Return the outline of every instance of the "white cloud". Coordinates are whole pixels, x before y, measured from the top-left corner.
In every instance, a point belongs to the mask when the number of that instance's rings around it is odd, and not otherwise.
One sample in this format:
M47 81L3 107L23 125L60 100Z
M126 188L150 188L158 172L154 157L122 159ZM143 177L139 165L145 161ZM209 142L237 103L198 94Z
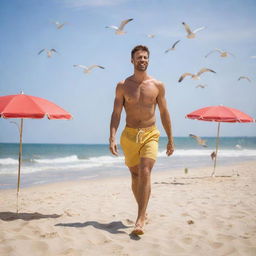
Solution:
M65 0L61 1L68 7L70 8L74 8L91 7L99 7L112 6L119 5L127 1L128 0Z

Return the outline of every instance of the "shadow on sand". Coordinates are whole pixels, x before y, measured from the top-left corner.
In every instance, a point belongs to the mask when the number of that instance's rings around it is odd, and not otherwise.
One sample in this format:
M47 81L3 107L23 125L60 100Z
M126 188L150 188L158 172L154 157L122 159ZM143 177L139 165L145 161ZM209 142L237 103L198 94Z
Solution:
M127 233L126 232L119 230L122 229L130 228L130 227L125 225L120 221L116 221L106 224L100 223L96 221L89 221L82 223L78 222L74 223L60 223L55 225L55 226L72 227L81 228L89 226L93 226L94 228L103 230L113 234Z
M4 221L12 221L20 219L27 221L32 220L47 218L58 218L62 215L54 214L43 214L35 212L33 213L24 213L6 212L0 212L0 219Z

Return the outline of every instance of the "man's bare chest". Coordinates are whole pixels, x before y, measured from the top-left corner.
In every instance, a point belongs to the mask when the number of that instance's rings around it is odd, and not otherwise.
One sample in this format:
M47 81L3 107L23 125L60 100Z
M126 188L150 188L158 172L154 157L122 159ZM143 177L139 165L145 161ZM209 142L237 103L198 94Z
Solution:
M131 104L141 103L144 104L154 104L158 95L158 89L153 85L145 85L141 86L127 86L124 91L124 96L126 103Z

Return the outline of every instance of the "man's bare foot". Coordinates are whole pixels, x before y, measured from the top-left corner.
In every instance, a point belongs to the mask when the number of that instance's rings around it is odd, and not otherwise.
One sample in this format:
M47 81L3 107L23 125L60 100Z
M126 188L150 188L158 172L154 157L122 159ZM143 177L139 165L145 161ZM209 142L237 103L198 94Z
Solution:
M133 229L132 234L139 236L139 235L143 235L144 233L143 228L140 224L136 223L138 224L135 224L134 231Z

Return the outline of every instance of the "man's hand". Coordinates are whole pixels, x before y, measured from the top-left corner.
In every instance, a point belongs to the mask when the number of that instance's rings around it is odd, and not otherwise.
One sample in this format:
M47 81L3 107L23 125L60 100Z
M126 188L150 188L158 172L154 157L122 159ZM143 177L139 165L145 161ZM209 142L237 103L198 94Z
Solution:
M115 141L115 139L110 139L109 142L109 149L112 154L116 156L118 156L118 152L117 145Z
M170 142L168 142L167 147L166 153L168 157L169 156L172 155L174 151L174 144Z

